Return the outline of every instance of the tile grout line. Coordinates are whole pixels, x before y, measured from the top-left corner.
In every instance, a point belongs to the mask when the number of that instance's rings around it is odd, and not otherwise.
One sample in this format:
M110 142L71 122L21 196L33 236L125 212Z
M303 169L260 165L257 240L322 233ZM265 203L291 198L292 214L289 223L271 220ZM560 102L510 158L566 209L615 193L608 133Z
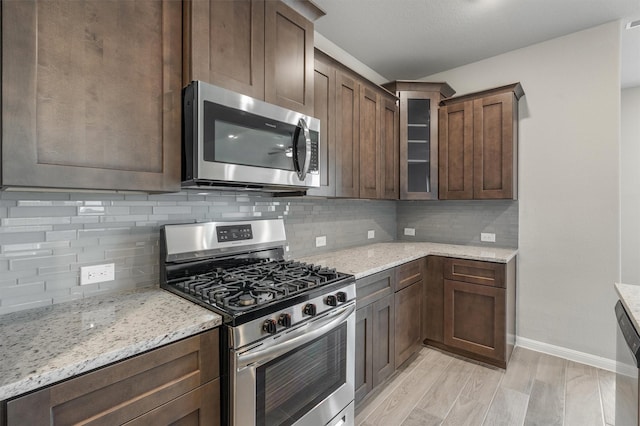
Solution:
M368 419L382 404L387 398L381 399L378 397L381 395L376 395L369 403L379 399L381 400L372 408L371 413L364 418L359 424L364 424ZM406 377L411 375L407 373L414 371L421 363L425 361L426 356L422 356L423 359L418 362L413 366L411 368L401 372L395 377L398 377L406 372ZM405 377L397 383L394 387L389 390L389 396L408 378ZM385 384L384 382L378 385L383 387ZM388 381L392 381L392 379Z
M453 360L454 359L450 359L447 363L440 375L436 378L432 384L424 391L420 397L413 406L412 410L405 416L404 417L401 422L397 424L402 425L411 414L425 395L429 392L440 377L442 377L446 372L446 368L450 365Z
M598 390L600 406L601 409L602 421L603 426L607 425L604 406L604 401L600 377L600 369L596 368L596 378L598 385Z
M505 367L505 372L501 377L495 389L491 399L484 414L481 424L482 425L484 425L486 421L487 417L488 414L494 401L498 391L499 390L502 383L506 374L506 369Z
M464 388L470 380L471 374L469 374L463 384L461 385L460 390L457 395L444 417L442 423L444 423L458 400L464 389ZM474 364L474 369L475 369L479 368L478 364Z

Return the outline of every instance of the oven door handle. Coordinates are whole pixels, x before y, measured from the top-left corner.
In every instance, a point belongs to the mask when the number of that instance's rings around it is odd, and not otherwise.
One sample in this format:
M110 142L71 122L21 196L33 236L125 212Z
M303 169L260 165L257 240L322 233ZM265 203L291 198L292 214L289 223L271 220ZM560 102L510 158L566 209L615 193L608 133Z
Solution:
M275 358L289 351L294 348L305 344L321 336L346 320L349 316L355 312L355 302L341 310L336 311L319 320L308 324L290 333L290 335L282 338L283 340L272 346L266 347L260 346L237 355L237 368L243 368L251 364L264 362ZM307 329L312 325L314 326L312 330Z

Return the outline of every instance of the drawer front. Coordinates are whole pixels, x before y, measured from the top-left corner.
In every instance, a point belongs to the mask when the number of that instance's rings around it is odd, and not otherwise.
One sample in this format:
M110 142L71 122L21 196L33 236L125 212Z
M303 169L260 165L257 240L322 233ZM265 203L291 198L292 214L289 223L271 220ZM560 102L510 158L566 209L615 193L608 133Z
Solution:
M505 287L505 264L480 261L446 258L444 262L444 278L450 280L503 288Z
M111 425L125 423L201 386L219 376L219 330L216 329L179 341L100 369L43 389L28 395L7 402L7 425L32 424L75 424L89 421L93 425Z
M402 290L404 288L418 281L422 281L424 277L424 270L425 260L426 259L422 258L417 260L406 263L397 267L396 270L396 291Z
M221 421L220 402L220 379L216 379L165 404L125 424L124 426L170 425L196 425L219 426Z
M356 280L356 290L357 300L356 304L358 309L365 306L393 293L395 273L393 269L389 269L360 279Z

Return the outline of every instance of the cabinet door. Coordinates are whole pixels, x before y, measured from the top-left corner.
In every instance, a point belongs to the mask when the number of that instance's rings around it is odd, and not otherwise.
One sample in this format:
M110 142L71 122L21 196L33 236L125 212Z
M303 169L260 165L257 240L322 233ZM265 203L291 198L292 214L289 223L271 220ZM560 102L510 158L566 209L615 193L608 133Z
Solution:
M517 103L512 92L475 99L473 103L474 129L474 199L509 199L514 198L514 164L517 160L514 150L515 145L514 140L516 136L515 128L517 119Z
M473 157L474 153L473 138L473 101L467 101L456 104L448 105L440 108L439 115L439 199L473 199Z
M364 84L360 86L360 120L359 143L360 157L359 161L360 165L360 182L359 197L363 198L377 199L381 195L380 186L381 180L380 176L381 162L380 129L380 98L378 93Z
M446 345L499 361L505 361L506 332L505 327L506 322L505 313L505 289L444 279L444 341Z
M180 146L182 67L182 11L180 2L154 0L134 2L122 1L17 1L2 3L2 184L10 186L155 191L175 191L180 189Z
M381 383L395 371L395 341L394 334L395 330L394 317L394 295L392 294L373 303L373 346L372 350L373 372L373 385L374 387Z
M430 200L438 198L438 122L437 117L439 94L438 92L402 91L400 96L400 199L417 200Z
M216 426L220 425L221 420L220 401L220 380L216 379L141 416L123 425L128 426L165 425L191 425L196 426L201 425Z
M122 424L193 391L219 376L219 332L215 329L131 358L12 400L7 403L7 420L9 425L80 424L90 421L96 424ZM214 399L206 404L220 404Z
M320 178L320 187L316 188L312 188L307 191L307 195L323 196L334 197L336 192L335 172L336 168L335 121L336 95L335 94L336 87L335 80L335 69L329 65L322 62L316 59L315 63L314 94L314 116L320 120L320 150L319 154Z
M421 280L399 291L395 295L395 364L396 368L402 364L414 353L419 350L421 343L421 332L422 288L422 282Z
M264 61L264 41L265 5L264 0L243 0L227 1L205 0L186 0L184 4L184 35L183 39L184 49L184 72L183 81L185 85L194 80L200 80L213 84L259 99L264 99L265 94L264 77L265 68Z
M398 116L398 109L395 98L385 97L383 95L381 103L380 135L381 139L381 189L382 193L380 198L395 200L399 199L399 149Z
M267 0L265 11L265 101L309 115L313 115L313 102L314 56L313 52L314 40L314 33L313 24L281 1Z
M360 185L359 181L360 175L359 132L360 127L359 122L359 83L352 76L337 70L336 78L336 197L343 197L358 198Z
M355 363L355 399L356 403L362 400L373 388L373 362L372 358L373 348L373 303L356 311L356 320Z

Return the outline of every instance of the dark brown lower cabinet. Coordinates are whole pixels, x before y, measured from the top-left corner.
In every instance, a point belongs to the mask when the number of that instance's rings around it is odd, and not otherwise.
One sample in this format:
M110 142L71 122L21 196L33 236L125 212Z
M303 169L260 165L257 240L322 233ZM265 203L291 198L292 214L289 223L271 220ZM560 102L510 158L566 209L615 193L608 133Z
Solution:
M393 286L395 277L393 269L391 269L357 280L356 340L355 349L355 398L356 404L363 400L368 393L381 383L395 371L394 302Z
M151 424L155 425L188 424L220 425L219 342L219 329L214 329L131 358L11 400L6 403L6 425L57 425L80 424L110 425L119 424Z
M406 263L395 268L396 274L395 313L395 364L397 368L416 352L420 349L422 342L422 325L423 295L425 259L421 258L417 260Z
M399 291L395 295L395 362L396 368L402 364L414 353L422 346L421 331L422 289L422 280L421 280Z
M511 259L507 264L430 256L427 261L426 298L426 307L423 313L423 333L424 343L504 368L507 364L515 343L516 258Z
M446 345L498 360L504 357L505 345L505 289L456 281L444 280L444 313L446 320L444 324L444 341Z

